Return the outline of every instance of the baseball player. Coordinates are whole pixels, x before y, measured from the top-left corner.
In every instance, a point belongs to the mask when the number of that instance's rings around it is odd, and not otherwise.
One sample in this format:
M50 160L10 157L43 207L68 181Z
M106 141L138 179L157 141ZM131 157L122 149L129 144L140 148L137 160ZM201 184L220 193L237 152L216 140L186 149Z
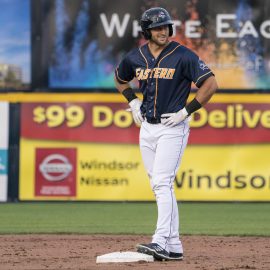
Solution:
M183 256L183 249L179 234L179 217L177 203L174 192L174 180L185 148L187 144L189 133L189 124L188 117L207 103L217 89L217 84L213 73L207 66L194 52L178 43L168 39L173 33L173 23L169 14L164 8L157 7L144 11L140 21L143 34L148 43L129 52L123 59L115 71L115 79L116 87L128 101L135 123L140 126L140 148L144 164L150 179L151 186L157 202L158 216L156 227L151 243L137 245L137 251L152 255L158 260L181 260ZM143 95L143 100L139 99L128 83L135 77L139 80L139 89ZM198 88L195 97L190 103L186 104L191 88L192 81Z

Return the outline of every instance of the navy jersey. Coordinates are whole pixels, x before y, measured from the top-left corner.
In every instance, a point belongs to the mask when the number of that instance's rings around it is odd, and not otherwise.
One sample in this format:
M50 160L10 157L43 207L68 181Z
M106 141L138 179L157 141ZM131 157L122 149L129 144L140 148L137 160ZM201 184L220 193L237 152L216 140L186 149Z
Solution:
M191 89L192 82L194 82L197 87L200 87L204 80L213 75L212 71L207 66L194 52L176 42L172 41L165 47L156 60L149 50L148 43L139 48L134 49L128 53L115 70L116 79L122 84L131 81L135 76L139 82L139 88L143 95L143 101L141 109L142 113L148 118L160 118L161 114L177 112L185 106Z

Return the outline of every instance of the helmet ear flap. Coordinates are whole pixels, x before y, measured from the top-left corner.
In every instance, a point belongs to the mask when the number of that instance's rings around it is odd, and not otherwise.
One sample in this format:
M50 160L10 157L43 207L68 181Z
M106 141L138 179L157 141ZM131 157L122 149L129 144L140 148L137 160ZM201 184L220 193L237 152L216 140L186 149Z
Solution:
M172 25L169 25L169 36L172 36L173 34L173 29Z
M145 30L143 33L146 40L152 39L151 38L151 31L149 30Z

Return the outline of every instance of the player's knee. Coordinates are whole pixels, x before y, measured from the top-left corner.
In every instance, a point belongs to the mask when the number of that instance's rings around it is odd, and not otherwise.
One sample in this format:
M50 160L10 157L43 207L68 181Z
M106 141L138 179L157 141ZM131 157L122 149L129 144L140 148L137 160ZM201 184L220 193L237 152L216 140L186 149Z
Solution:
M167 191L171 189L171 183L167 182L160 182L152 181L152 190L155 192Z
M164 175L153 175L151 179L151 184L153 192L154 190L171 189L173 184L173 182L169 176L168 177Z

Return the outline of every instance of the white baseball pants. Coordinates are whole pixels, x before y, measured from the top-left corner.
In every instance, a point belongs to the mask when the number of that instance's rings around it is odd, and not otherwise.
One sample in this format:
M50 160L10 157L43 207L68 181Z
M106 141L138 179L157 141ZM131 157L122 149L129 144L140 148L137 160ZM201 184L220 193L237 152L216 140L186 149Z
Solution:
M183 248L179 236L179 218L177 202L175 197L174 188L174 180L181 161L182 156L188 141L189 131L189 123L187 119L175 127L170 128L160 124L151 124L144 121L141 126L140 133L140 148L144 164L150 179L151 187L155 195L158 209L158 218L155 233L152 238L152 243L156 243L169 252L183 253Z

